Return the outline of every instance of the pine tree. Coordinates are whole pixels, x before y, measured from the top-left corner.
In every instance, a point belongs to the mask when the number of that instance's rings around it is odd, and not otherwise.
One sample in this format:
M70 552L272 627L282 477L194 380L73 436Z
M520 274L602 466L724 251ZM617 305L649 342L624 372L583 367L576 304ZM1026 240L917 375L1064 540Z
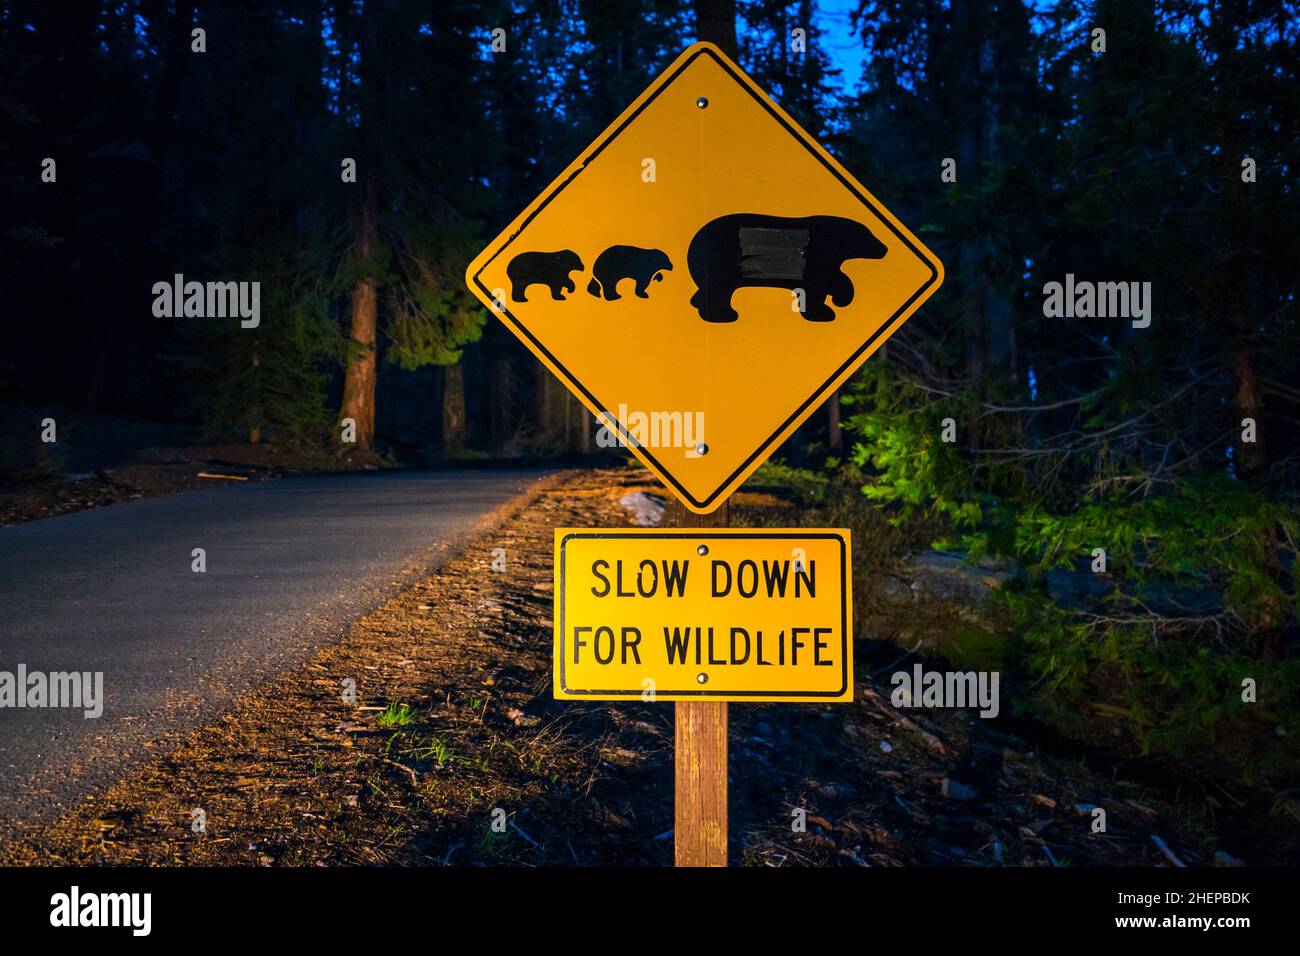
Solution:
M332 25L339 39L334 65L340 96L340 112L357 166L357 182L351 215L352 233L340 280L348 289L350 331L340 418L355 421L357 448L368 449L374 441L377 363L381 354L405 369L457 363L464 346L478 339L485 316L463 285L462 274L475 243L476 228L462 210L474 207L474 172L482 158L480 119L473 92L482 70L483 30L470 3L443 4L433 17L424 5L406 0L377 0L357 10L341 10ZM380 340L381 327L390 342L386 350Z

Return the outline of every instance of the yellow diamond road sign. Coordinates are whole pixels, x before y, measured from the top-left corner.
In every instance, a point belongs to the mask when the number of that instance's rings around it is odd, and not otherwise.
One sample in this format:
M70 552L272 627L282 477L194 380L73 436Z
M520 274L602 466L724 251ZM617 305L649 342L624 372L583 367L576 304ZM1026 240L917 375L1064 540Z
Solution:
M484 302L608 427L608 443L625 444L695 512L711 513L940 286L944 272L938 259L714 45L700 42L688 49L467 268L467 284Z

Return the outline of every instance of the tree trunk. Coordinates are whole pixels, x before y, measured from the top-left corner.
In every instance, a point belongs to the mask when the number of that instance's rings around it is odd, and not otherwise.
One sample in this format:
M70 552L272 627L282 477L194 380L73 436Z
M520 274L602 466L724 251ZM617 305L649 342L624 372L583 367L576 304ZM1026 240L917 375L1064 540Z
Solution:
M712 42L731 58L738 59L738 49L736 29L736 7L735 0L695 0L695 8L698 38L702 41Z
M1255 421L1255 441L1251 443L1239 441L1233 443L1239 449L1238 466L1243 477L1255 474L1262 470L1267 461L1266 451L1264 447L1262 414L1264 409L1264 393L1251 345L1245 340L1232 351L1229 361L1232 378L1231 406L1234 412L1233 429L1238 437L1243 433L1242 421L1248 418Z
M371 270L378 250L378 187L379 163L372 149L368 126L376 121L374 105L378 92L377 62L378 46L376 34L379 12L373 4L367 4L362 14L360 80L360 143L358 176L361 189L361 200L356 220L355 257L364 266L364 273L354 286L351 298L351 319L344 387L336 439L341 435L343 419L352 419L355 425L355 448L369 451L374 443L377 348L377 285Z
M549 453L565 453L568 449L568 438L566 432L570 394L567 389L560 387L557 379L547 369L539 366L537 372L538 415L537 420L538 442Z
M463 452L466 445L466 418L464 376L463 367L459 363L443 367L444 383L442 409L443 439L444 453L449 457L453 457Z
M339 422L349 418L355 423L355 448L368 450L373 447L375 419L377 316L377 288L373 277L367 276L358 281L352 290L349 350ZM376 244L375 210L373 204L373 187L368 184L363 187L363 201L358 223L356 256L365 262L373 255Z
M996 248L988 228L970 230L959 240L957 256L962 315L965 329L965 374L977 398L988 401L1006 370L1010 352L1011 308L991 275L996 257ZM997 129L1000 98L998 66L993 37L996 28L988 8L976 0L964 0L953 5L953 21L962 36L968 38L958 99L965 107L956 140L959 175L969 178L985 176L998 157ZM983 442L979 406L973 403L966 420L966 445L972 451L979 451Z
M261 430L262 408L260 403L251 407L250 412L250 417L253 423L249 426L248 439L249 444L259 444L261 440ZM260 368L260 359L257 353L254 353L252 357L252 365L254 369Z
M161 245L171 259L178 251L159 233L169 189L183 188L185 161L183 145L178 140L181 110L194 108L195 95L191 81L197 60L190 50L194 11L193 2L179 2L168 24L160 16L154 28L165 38L166 47L152 112L160 119L146 143L153 156L162 158L162 175L140 206L140 222L147 224L134 233L135 245L125 274L115 293L104 294L103 300L113 299L110 307L103 309L98 338L98 352L89 377L84 406L97 411L112 408L116 403L123 346L122 331L129 318L134 292L145 284L146 261ZM89 5L61 14L65 21L51 35L66 33L77 51L93 49L93 44L81 42L87 32L93 35L95 15Z
M591 451L591 433L593 420L584 405L567 390L564 394L564 439L563 446L566 453L584 455Z

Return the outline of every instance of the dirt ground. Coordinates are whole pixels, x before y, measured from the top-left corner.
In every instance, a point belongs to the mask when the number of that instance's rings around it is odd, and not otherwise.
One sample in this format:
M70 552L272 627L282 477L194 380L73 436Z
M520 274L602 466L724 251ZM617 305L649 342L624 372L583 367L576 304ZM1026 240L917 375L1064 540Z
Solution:
M552 530L558 526L627 526L633 522L618 500L632 491L655 491L646 472L630 469L557 474L520 499L503 523L473 540L463 554L358 622L337 645L233 706L225 717L67 814L25 843L0 851L4 864L431 865L671 865L673 705L665 703L570 703L551 698ZM758 866L1028 865L1034 866L1271 864L1295 861L1296 833L1246 845L1223 828L1219 812L1241 798L1227 792L1216 798L1156 789L1078 755L1059 759L968 711L899 711L889 704L888 665L860 654L854 703L731 705L731 863ZM786 505L768 495L741 494L733 506L733 524L771 524ZM1093 833L1093 806L1106 810L1106 832ZM505 572L491 569L496 548L505 551ZM806 832L791 827L799 809L805 810ZM344 698L349 681L355 681L356 702Z
M124 456L110 465L73 477L53 474L42 480L0 483L0 527L122 502L198 488L226 487L298 473L385 467L384 459L367 453L356 453L341 459L323 450L272 444L234 444L210 446L149 448Z

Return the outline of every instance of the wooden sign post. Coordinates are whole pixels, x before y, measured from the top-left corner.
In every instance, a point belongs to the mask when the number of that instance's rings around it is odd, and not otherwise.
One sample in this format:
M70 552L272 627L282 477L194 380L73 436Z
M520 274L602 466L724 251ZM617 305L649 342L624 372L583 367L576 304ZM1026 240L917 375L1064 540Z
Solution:
M724 701L698 701L682 700L675 703L675 796L674 831L675 865L683 867L727 866L728 860L728 703ZM730 510L729 501L724 500L717 510L707 515L693 513L670 497L661 526L684 528L724 528L729 526Z

